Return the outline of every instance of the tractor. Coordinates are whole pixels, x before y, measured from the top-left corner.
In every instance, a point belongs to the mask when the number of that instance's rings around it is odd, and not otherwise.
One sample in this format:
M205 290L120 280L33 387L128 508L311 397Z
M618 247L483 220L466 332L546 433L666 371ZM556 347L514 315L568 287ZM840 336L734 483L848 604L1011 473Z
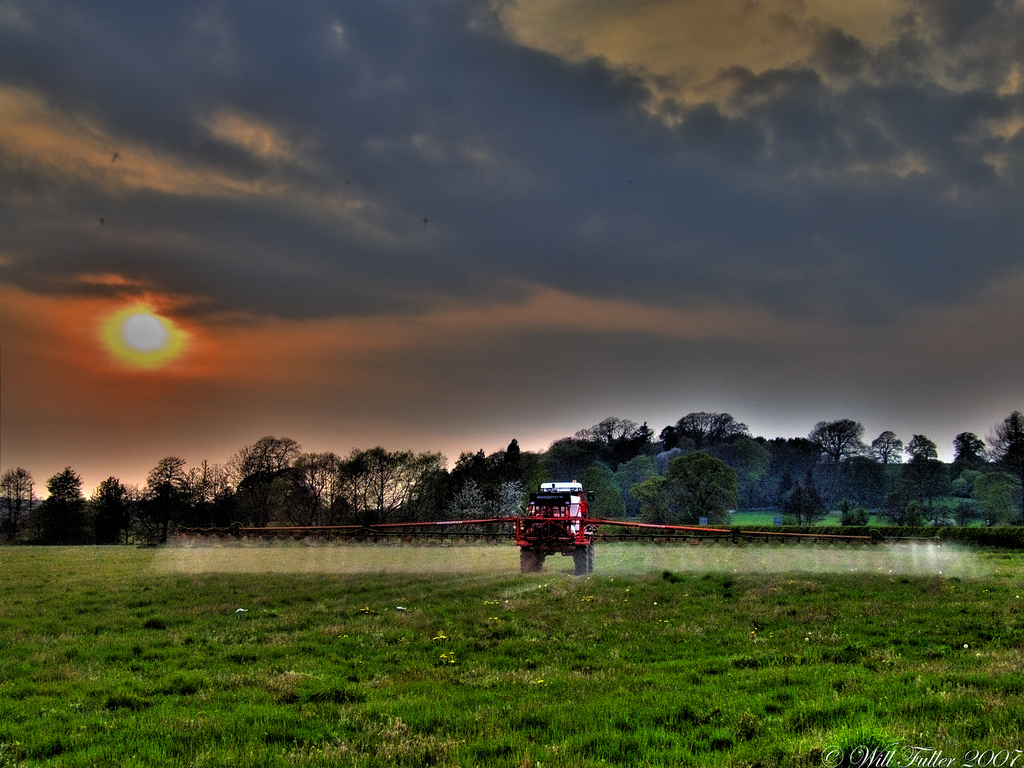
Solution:
M529 504L524 517L515 519L515 542L520 548L520 569L522 573L533 573L542 570L544 560L547 555L558 554L573 557L575 575L580 576L594 573L594 541L597 531L596 525L589 524L586 494L581 483L576 482L562 483L543 483L538 491L530 493Z

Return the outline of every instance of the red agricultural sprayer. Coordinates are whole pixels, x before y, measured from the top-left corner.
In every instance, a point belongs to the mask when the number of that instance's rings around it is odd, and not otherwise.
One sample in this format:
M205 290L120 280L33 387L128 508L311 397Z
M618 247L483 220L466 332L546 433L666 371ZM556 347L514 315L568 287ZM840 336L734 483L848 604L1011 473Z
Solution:
M248 528L238 524L225 528L178 528L178 535L182 537L199 536L310 539L344 539L364 541L378 541L396 538L406 541L427 538L507 539L511 535L520 550L521 573L534 573L542 570L545 557L554 554L573 557L575 575L583 576L594 572L594 546L596 541L685 540L697 542L704 539L728 540L733 542L770 539L778 541L795 540L840 540L852 542L873 542L872 537L805 533L771 532L647 523L590 517L586 491L579 482L543 483L538 491L530 493L527 509L522 516L441 521L325 526L293 526ZM604 533L609 528L625 529L625 533Z
M587 498L581 483L543 483L539 491L531 493L526 515L515 519L515 540L520 549L520 566L523 573L541 571L546 555L555 554L573 557L575 574L579 576L592 573L594 568L594 541L597 534L597 526L589 520Z

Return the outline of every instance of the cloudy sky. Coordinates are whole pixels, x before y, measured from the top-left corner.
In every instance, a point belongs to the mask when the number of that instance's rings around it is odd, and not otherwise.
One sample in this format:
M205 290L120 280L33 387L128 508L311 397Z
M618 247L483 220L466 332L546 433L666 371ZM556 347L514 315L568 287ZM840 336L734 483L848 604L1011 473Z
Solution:
M1024 0L311 0L302 3L96 0L0 0L0 342L3 469L25 466L43 489L46 478L70 464L91 487L110 474L137 483L165 455L216 463L265 434L295 438L309 452L373 447L441 451L454 461L462 451L500 450L514 437L529 451L615 415L661 429L690 411L726 411L766 438L805 436L818 421L850 417L864 424L868 441L889 428L904 440L925 433L951 458L951 439L964 430L984 436L1024 400Z

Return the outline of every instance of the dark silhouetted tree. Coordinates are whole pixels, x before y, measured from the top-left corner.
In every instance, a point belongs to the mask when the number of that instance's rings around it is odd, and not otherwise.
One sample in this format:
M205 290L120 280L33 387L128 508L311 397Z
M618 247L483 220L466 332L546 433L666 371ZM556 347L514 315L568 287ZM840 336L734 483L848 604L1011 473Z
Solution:
M756 492L770 465L771 457L769 450L763 442L744 435L739 435L726 442L720 442L707 449L706 453L725 462L737 472L739 492L738 504L743 507L752 507L756 505Z
M290 501L284 512L287 521L294 525L315 526L327 524L330 511L334 501L341 459L331 451L320 453L303 453L296 458L291 468L290 477L293 485L290 496Z
M266 526L273 519L286 519L285 509L292 486L290 472L292 464L301 453L300 444L293 439L264 436L252 445L246 446L228 460L227 469L236 490L236 503L239 514L256 526Z
M803 484L797 483L790 492L783 505L783 513L794 518L797 525L807 526L819 521L827 515L828 510L814 482L812 474L808 473Z
M187 515L188 509L187 477L185 470L186 460L173 456L162 458L148 475L140 523L143 533L149 540L163 543L167 541L171 524L180 522Z
M188 526L207 527L212 526L225 527L234 521L235 496L227 468L218 464L211 464L204 459L198 466L190 468L185 472L186 511L181 523Z
M881 464L898 463L902 463L902 455L904 447L902 441L897 438L894 432L888 430L881 433L871 444L871 452Z
M444 458L440 453L415 453L411 451L388 451L381 446L365 450L354 449L340 464L338 495L343 502L347 519L358 524L370 525L403 520L419 480L443 466Z
M556 482L570 482L578 478L580 473L597 461L604 461L607 455L607 448L606 444L591 440L580 440L572 438L564 438L554 442L543 455L541 459L542 465L546 471L549 478Z
M579 430L574 436L575 440L597 442L609 445L616 440L625 438L633 434L639 426L633 421L616 417L607 417L598 424L586 429Z
M1018 486L1024 488L1024 415L1019 411L1015 411L1000 424L995 427L989 441L993 463L1002 471L1006 473L1014 479ZM1024 523L1024 498L1018 506L1018 515L1017 522Z
M127 488L116 477L108 477L94 489L89 502L91 510L96 544L100 545L126 543L131 523L131 513Z
M920 504L921 513L935 524L942 519L943 509L936 506L935 501L940 497L948 495L950 491L950 483L948 467L938 459L937 445L924 435L914 435L906 449L910 459L904 469L903 475L905 483L909 483L908 492L914 500Z
M675 447L687 448L686 440L689 444L694 450L703 450L721 443L729 442L741 436L750 436L747 425L737 422L729 413L692 412L682 417L671 427L665 428L660 435L665 451Z
M886 489L885 467L872 456L855 456L845 462L841 465L839 495L857 504L872 508L879 507L884 500Z
M769 506L781 507L790 491L795 487L797 478L806 476L808 472L812 472L817 464L820 456L820 448L806 438L776 438L766 442L771 457L767 480L762 484L764 497Z
M906 452L912 461L916 459L921 460L938 460L938 451L936 443L923 435L915 434L906 448Z
M867 451L863 441L864 426L857 422L847 418L829 422L818 422L808 436L808 440L816 445L827 462L837 464L856 455L862 455Z
M986 468L988 464L984 441L972 432L964 432L958 434L953 441L954 456L953 465L953 474L958 475L965 470L981 470Z
M23 525L33 507L34 499L34 481L30 472L23 468L7 469L0 478L0 536L7 542L17 541L21 533Z
M88 526L86 501L82 495L82 479L67 466L63 471L49 478L46 485L49 495L36 509L32 517L35 541L45 544L87 544L91 538Z

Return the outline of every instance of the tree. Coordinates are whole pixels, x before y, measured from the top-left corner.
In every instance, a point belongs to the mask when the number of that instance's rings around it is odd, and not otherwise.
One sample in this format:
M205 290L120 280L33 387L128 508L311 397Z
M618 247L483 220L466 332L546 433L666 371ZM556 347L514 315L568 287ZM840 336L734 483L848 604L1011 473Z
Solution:
M985 473L977 470L964 469L952 480L950 490L951 494L960 498L967 499L972 498L973 490L973 486L976 480Z
M576 440L598 442L610 445L617 440L631 436L638 429L638 425L633 421L616 417L607 417L596 425L587 429L579 430L574 436Z
M660 436L666 450L679 446L682 441L687 440L692 441L693 450L702 450L722 443L729 442L741 436L750 436L747 425L737 422L729 413L692 412L679 419L674 426L664 429Z
M37 508L33 516L33 525L35 529L35 540L44 544L80 544L87 543L89 536L86 511L86 502L81 492L82 480L69 466L62 471L49 478L46 485L49 495Z
M655 475L630 487L630 493L640 504L640 515L644 522L656 524L671 524L676 522L670 507L671 500L666 487L665 478L660 475Z
M842 495L841 476L842 464L852 458L867 453L867 448L862 439L864 428L860 423L848 418L829 422L818 422L807 438L817 448L824 463L821 473L818 478L820 491L827 504L835 503Z
M186 460L175 456L162 458L147 476L145 510L143 521L148 537L162 543L167 541L171 522L180 522L187 508L187 478L185 470Z
M805 476L814 469L821 454L819 447L806 438L776 438L767 442L767 446L771 459L763 493L768 504L782 506L787 496L794 487L799 477Z
M489 460L483 448L474 453L467 451L461 453L452 470L451 477L454 488L462 489L470 480L476 484L483 492L485 488L491 487L498 481L494 475L495 463Z
M1021 487L1012 476L1004 472L990 472L979 477L974 483L973 496L981 515L988 525L1020 523L1019 512L1021 501Z
M989 440L993 462L1001 469L1012 476L1020 483L1024 484L1024 415L1019 411L1015 411L1000 424L996 426Z
M823 421L817 423L808 436L809 440L817 447L828 462L837 465L843 460L865 453L866 447L862 440L864 428L860 423L849 419L842 419L828 422Z
M770 452L763 442L741 434L728 442L719 443L705 451L710 455L724 461L737 472L739 486L739 505L745 507L755 506L755 492L768 469L771 459Z
M227 465L229 474L235 485L239 511L256 526L266 526L272 520L285 517L284 510L290 487L289 475L292 464L302 452L300 446L294 439L265 436L252 445L246 446L230 458Z
M989 438L992 459L995 465L1014 479L1018 486L1016 495L1018 512L1017 521L1024 524L1024 494L1019 491L1024 487L1024 415L1019 411L1015 411L994 429L993 433Z
M871 452L881 464L898 463L902 462L902 455L904 447L902 441L897 438L894 432L888 430L882 432L871 444Z
M797 525L807 526L819 521L827 515L828 510L813 480L812 474L808 472L804 484L797 483L787 497L783 506L783 514L794 517Z
M927 461L938 460L938 452L936 443L923 435L914 435L910 442L906 447L906 451L912 460L925 460Z
M403 509L403 520L422 522L443 520L448 517L447 510L454 496L455 481L445 466L445 462L441 461L436 466L426 469L420 476L411 491ZM332 506L332 513L338 508L336 495L336 502ZM348 503L342 500L342 508ZM332 521L336 519L332 514Z
M298 442L290 438L284 437L264 436L251 445L244 447L229 459L228 468L237 485L247 478L260 474L276 474L288 469L301 452L301 448Z
M841 465L841 495L861 505L871 508L879 507L884 499L886 487L885 466L872 456L853 456Z
M920 502L913 498L913 485L905 480L901 480L892 487L887 494L881 510L882 514L892 525L901 526L917 526L923 522L922 506Z
M862 506L857 506L841 510L840 517L840 525L845 526L866 526L869 521L869 513L867 509Z
M633 486L657 474L653 458L643 453L619 465L611 477L618 488L620 497L623 502L623 513L628 516L636 516L640 514L641 502L629 491Z
M738 499L738 480L736 471L725 462L699 450L673 459L669 465L664 478L664 485L669 497L669 509L674 519L687 524L695 524L704 516L713 524L726 524L728 520L728 510L734 507Z
M650 453L653 449L653 432L645 422L630 432L620 437L614 439L610 442L607 453L607 463L613 468L617 468L620 464L628 461L638 455Z
M127 488L116 478L111 476L100 483L94 490L90 498L95 540L96 544L111 544L126 543L131 520Z
M959 475L965 470L981 470L988 464L985 447L985 442L972 432L964 432L957 435L953 441L954 454L953 467L955 475Z
M604 464L596 463L584 471L577 479L583 484L587 494L589 514L594 517L605 518L621 518L626 510L618 488L614 480L612 471Z
M466 520L489 516L488 504L481 489L474 480L469 479L452 498L446 510L448 517L455 520Z
M22 525L32 508L34 500L33 490L34 482L31 473L26 469L19 467L4 472L0 479L0 514L0 535L5 541L12 542L17 540L21 532Z
M551 479L557 482L567 482L577 479L580 473L597 461L603 461L606 455L606 445L597 441L568 438L564 438L554 442L543 455L542 464Z
M541 457L535 453L522 451L516 439L512 439L505 450L491 457L494 461L501 484L512 482L519 482L523 493L537 489L540 483L544 482L546 476L541 461ZM518 501L522 504L523 498Z
M904 480L910 484L912 498L920 503L923 514L935 523L939 522L942 510L935 506L935 499L949 494L950 489L949 472L947 466L938 459L937 445L924 435L914 435L906 449L910 459L904 470Z
M962 526L968 526L975 520L981 518L981 514L976 503L970 500L965 500L960 502L954 510L954 518L957 525Z
M672 460L688 452L692 451L692 447L686 450L676 447L672 448L672 449L660 452L652 457L652 462L654 466L655 473L662 475L666 472L669 464Z
M495 504L495 514L500 517L515 517L522 516L524 509L524 500L527 495L521 480L509 480L501 483L498 489Z
M303 453L296 458L292 467L291 478L294 485L294 493L286 515L289 521L296 525L324 525L334 500L341 459L331 451L322 453Z
M234 502L234 490L231 485L228 472L224 466L203 460L198 466L189 468L185 473L184 490L186 501L184 509L185 515L182 522L187 525L200 527L213 526L224 527L232 522Z
M339 479L338 496L343 501L346 514L349 518L363 525L378 524L396 520L414 494L416 485L422 476L443 466L444 458L440 453L426 453L416 454L411 451L390 452L379 446L368 450L354 449L339 467Z

